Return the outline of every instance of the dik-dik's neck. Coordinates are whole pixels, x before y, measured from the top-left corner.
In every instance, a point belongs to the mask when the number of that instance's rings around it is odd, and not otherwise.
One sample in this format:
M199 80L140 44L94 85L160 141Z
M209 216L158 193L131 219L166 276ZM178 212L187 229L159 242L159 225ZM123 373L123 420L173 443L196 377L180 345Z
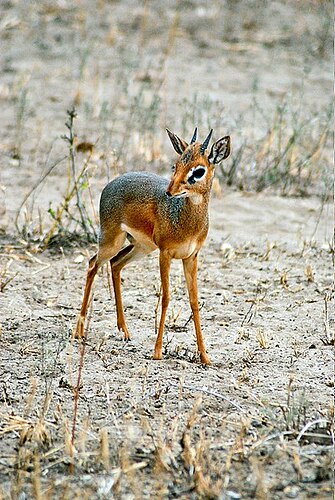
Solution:
M182 225L188 227L192 226L200 228L203 224L207 224L208 216L209 195L195 195L195 196L183 198L173 198L169 200L169 209L170 221L173 226L180 226Z

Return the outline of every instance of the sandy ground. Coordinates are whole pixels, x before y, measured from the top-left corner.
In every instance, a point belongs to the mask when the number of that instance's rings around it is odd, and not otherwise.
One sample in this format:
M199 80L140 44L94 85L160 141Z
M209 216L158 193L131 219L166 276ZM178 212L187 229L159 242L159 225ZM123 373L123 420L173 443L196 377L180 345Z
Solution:
M247 418L256 427L265 425L266 435L283 420L278 407L287 405L288 387L291 383L295 410L287 429L301 431L304 422L330 418L333 390L333 347L325 344L325 297L331 288L332 276L329 242L330 232L330 206L326 205L321 212L319 200L290 200L269 196L229 193L221 199L213 199L211 214L212 229L207 243L201 254L199 280L202 322L212 366L205 368L194 361L195 339L189 315L180 263L175 262L171 282L173 292L165 339L164 361L158 362L151 359L155 339L154 321L159 285L157 255L153 255L125 269L123 286L127 320L133 334L132 342L124 345L116 328L113 300L109 298L108 280L105 270L96 281L92 315L86 352L80 403L80 422L89 419L93 434L98 436L100 428L107 428L114 446L130 434L131 445L137 448L145 435L140 417L145 415L154 429L163 425L165 433L176 417L182 421L195 402L198 391L205 391L199 418L207 439L214 444L233 435L232 427ZM53 394L49 415L50 426L58 411L71 420L73 402L69 389L76 381L78 345L68 342L80 302L86 266L86 251L78 249L62 257L45 254L36 256L15 246L6 245L2 252L4 259L12 260L11 273L18 273L1 295L2 337L1 369L6 410L13 414L36 417L43 401L45 385L52 384ZM290 458L286 455L265 466L268 487L272 488L272 498L282 498L277 489L287 492L296 481ZM297 488L297 496L321 490L326 498L330 473L317 483L317 465L303 462L304 480ZM251 479L242 492L238 485L242 472L233 472L230 487L251 496L254 486ZM8 462L15 435L2 441L2 453ZM60 470L56 474L60 485L69 480ZM29 411L26 406L32 390L36 394ZM329 300L330 320L333 328L333 310ZM101 480L93 477L88 481L96 486ZM180 385L185 386L182 397L178 396ZM47 475L54 477L57 467ZM217 399L213 394L219 394L224 400Z
M8 1L3 3L0 98L1 102L1 280L4 285L0 296L1 320L0 379L2 387L0 419L0 498L22 498L228 498L332 498L332 443L330 432L333 410L334 373L333 204L321 197L282 197L268 193L237 192L224 186L213 195L210 208L211 230L200 257L199 284L202 325L212 365L204 368L197 359L194 335L180 262L174 261L171 279L172 296L164 342L164 360L152 361L159 282L157 253L131 265L123 273L125 312L134 340L124 344L117 329L107 270L103 268L96 280L80 389L75 450L68 445L74 416L73 389L76 385L81 346L70 338L81 301L88 256L94 254L94 245L59 248L36 254L36 243L29 245L17 233L14 222L19 205L50 162L67 153L63 142L57 139L64 131L65 111L75 99L78 103L78 137L98 143L92 186L92 198L96 207L100 191L112 170L128 126L130 132L117 171L132 170L146 165L147 147L138 138L146 116L154 121L158 159L147 166L166 175L173 155L162 128L173 123L180 130L194 112L190 95L198 92L198 118L205 130L221 102L225 108L224 131L243 122L244 130L253 136L264 132L254 119L250 104L256 97L268 111L288 91L308 109L322 109L329 102L332 77L324 34L327 18L316 1L306 11L303 2L250 3L240 15L247 2L214 2L211 9L203 2L187 2L178 10L173 2L159 3L97 2L95 14L85 4L41 2L40 6ZM42 212L43 224L47 224L49 202L57 203L66 186L66 167L55 169L36 195L34 210ZM145 90L142 113L130 115L128 106L144 80L150 81L162 100L156 117L149 90ZM110 454L102 451L107 431ZM107 102L112 116L102 116ZM127 93L118 93L127 80ZM138 163L126 163L132 154ZM206 111L206 95L211 100Z

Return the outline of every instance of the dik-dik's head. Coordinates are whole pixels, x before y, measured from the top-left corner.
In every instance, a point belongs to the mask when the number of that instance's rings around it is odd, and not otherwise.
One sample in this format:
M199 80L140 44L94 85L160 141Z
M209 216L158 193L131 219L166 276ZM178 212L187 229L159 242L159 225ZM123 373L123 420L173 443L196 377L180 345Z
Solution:
M223 137L213 144L208 155L207 149L212 133L212 129L203 143L196 142L197 134L197 127L189 144L167 129L168 135L175 150L180 156L173 167L173 175L166 192L168 196L179 197L197 197L198 200L203 194L209 193L214 175L215 165L229 156L230 152L230 136Z

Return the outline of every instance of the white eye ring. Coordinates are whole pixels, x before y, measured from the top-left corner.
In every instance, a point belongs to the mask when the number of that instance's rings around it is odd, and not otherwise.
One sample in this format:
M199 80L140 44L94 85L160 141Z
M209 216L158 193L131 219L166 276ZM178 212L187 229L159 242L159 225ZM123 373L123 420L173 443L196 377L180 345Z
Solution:
M207 172L207 168L203 165L197 165L197 166L192 168L188 174L187 179L189 183L193 184L203 179L205 176ZM200 176L196 175L196 174L198 170L203 172Z

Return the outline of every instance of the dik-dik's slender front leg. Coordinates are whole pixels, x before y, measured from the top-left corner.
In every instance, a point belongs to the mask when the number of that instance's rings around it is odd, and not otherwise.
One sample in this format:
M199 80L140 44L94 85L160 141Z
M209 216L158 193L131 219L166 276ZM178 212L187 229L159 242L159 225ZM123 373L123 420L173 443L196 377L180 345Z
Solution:
M197 276L197 272L198 268L197 263L197 253L188 258L183 260L183 264L185 277L189 295L189 299L192 311L196 334L198 349L200 353L200 358L202 363L207 364L211 363L206 351L205 345L202 334L200 322L199 307L198 299Z
M159 259L161 281L162 289L162 298L161 315L158 334L155 345L154 354L154 359L158 360L162 359L162 346L164 329L166 314L170 298L169 285L169 278L171 262L171 257L167 254L161 251L160 254L160 261Z

